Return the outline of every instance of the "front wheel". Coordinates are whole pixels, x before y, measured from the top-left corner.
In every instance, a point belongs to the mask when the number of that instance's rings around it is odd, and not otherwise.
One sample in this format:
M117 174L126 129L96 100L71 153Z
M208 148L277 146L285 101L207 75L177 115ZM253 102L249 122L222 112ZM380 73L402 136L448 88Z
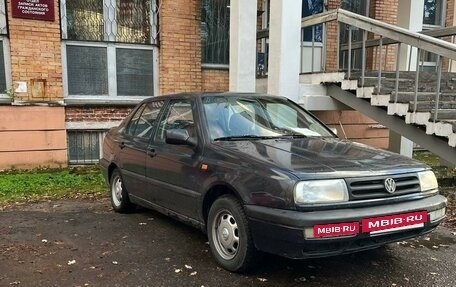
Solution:
M237 199L230 195L226 195L217 199L211 207L209 213L207 227L209 243L213 254L219 265L228 270L234 272L241 272L245 271L253 266L253 260L257 252L254 246L250 233L247 218L241 205Z
M113 209L117 212L124 213L129 212L134 209L134 205L130 201L126 190L123 181L122 177L118 169L115 169L112 173L110 181L111 202Z

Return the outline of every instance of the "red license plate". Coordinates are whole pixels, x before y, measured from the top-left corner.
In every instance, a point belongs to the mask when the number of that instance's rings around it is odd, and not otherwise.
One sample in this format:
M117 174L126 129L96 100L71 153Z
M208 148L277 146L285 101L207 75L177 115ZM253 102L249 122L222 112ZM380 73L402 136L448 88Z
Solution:
M427 221L428 217L426 211L419 211L421 212L416 212L401 214L385 216L363 219L362 222L362 232L365 233L371 232L372 233L386 232L391 231L404 229L408 229L422 227Z
M351 235L355 235L359 233L359 222L351 222L349 223L326 224L322 225L314 225L313 229L314 231L314 238L331 237L346 236Z

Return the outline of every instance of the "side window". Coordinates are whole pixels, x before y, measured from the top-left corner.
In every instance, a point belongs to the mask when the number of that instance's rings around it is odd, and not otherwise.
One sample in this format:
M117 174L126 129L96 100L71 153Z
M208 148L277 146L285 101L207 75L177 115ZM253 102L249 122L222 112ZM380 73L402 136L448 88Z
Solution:
M196 137L196 132L192 110L192 105L190 100L182 99L184 100L179 100L171 101L170 104L165 111L165 113L162 121L160 122L156 138L156 142L164 143L165 139L166 131L172 129L187 129L190 137Z
M141 114L145 106L145 104L144 104L139 108L138 108L128 124L125 130L125 133L128 135L133 136L134 133L138 122Z
M151 136L156 124L157 119L160 111L164 103L163 101L155 101L153 102L147 103L136 112L129 124L127 128L126 133L131 136L140 138L148 140Z

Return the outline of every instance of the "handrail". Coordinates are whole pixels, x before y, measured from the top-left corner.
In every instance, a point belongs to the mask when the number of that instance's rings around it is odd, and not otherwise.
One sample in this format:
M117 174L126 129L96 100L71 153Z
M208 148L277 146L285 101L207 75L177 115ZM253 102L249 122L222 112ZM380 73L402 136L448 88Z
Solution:
M430 36L435 38L439 38L444 37L456 35L456 25L451 27L447 27L417 32L417 33ZM370 39L372 40L352 42L351 47L352 50L358 49L362 49L363 43L364 42L366 48L375 47L379 45L379 39ZM383 45L397 44L401 42L386 38L383 41ZM344 51L348 50L348 44L341 44L341 50Z
M351 12L341 9L334 10L318 14L303 18L301 22L302 27L306 27L328 22L336 20L343 23L380 35L384 37L422 49L451 59L456 60L456 45L424 34L419 34L400 27Z

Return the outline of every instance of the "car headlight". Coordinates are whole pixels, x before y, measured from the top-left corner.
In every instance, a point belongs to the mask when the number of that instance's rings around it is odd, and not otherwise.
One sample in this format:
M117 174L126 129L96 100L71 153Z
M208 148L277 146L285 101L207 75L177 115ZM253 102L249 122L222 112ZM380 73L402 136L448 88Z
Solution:
M348 194L348 190L345 181L341 179L335 179L333 180L322 180L302 181L296 184L294 191L294 200L297 205L307 204L324 203L328 203L343 202L348 201L349 197Z
M424 192L438 188L438 183L434 173L430 170L422 172L418 172L418 176L421 189L422 192Z

